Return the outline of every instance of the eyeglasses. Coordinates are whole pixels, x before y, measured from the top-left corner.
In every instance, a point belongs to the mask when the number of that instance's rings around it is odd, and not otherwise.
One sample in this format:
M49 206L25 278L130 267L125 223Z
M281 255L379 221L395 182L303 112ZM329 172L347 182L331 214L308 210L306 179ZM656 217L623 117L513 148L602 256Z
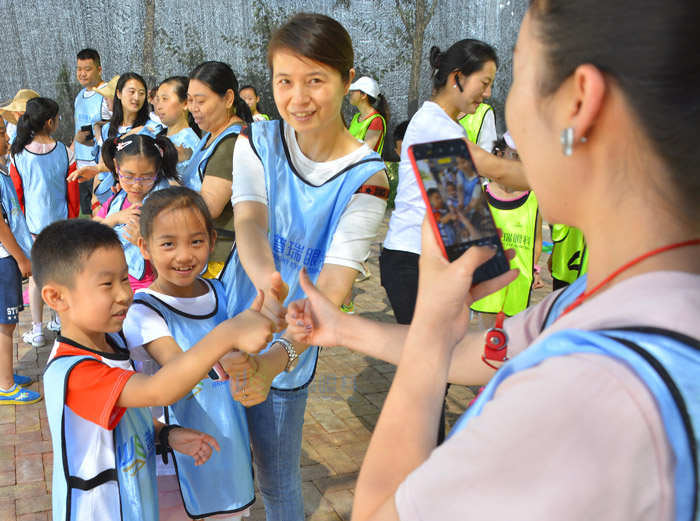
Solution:
M137 183L137 182L143 186L149 186L154 184L158 177L136 177L126 176L119 173L118 175L120 179L120 181L126 184L133 184Z

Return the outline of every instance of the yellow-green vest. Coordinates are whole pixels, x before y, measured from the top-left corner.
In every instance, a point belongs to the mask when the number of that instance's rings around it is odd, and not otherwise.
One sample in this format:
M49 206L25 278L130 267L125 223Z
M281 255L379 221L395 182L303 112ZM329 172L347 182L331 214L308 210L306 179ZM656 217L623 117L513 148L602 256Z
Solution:
M364 140L365 137L371 123L375 118L379 117L382 121L384 129L380 138L376 151L381 155L383 148L384 141L386 133L386 121L380 114L375 112L363 121L359 122L360 112L354 115L348 130L356 139Z
M497 227L503 231L502 240L505 249L513 248L517 254L510 262L510 267L519 269L519 276L505 288L473 303L471 309L478 312L497 313L503 310L507 316L512 316L525 309L529 304L533 277L536 231L538 216L538 203L534 193L530 192L513 201L504 201L493 198L486 190L485 196Z
M474 114L467 114L458 121L463 127L467 133L469 141L475 144L478 144L478 140L483 124L485 116L489 110L493 111L493 108L489 105L481 102Z
M552 241L554 244L551 256L552 264L552 276L559 280L570 284L587 271L587 264L588 258L585 240L582 232L577 228L561 224L554 224L552 227Z

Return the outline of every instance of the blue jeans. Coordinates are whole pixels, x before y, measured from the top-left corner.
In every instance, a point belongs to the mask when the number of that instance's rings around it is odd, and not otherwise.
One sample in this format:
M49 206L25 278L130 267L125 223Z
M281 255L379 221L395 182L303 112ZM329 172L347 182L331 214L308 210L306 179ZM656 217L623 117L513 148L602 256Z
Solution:
M301 483L300 461L304 415L308 394L308 387L300 390L288 392L271 389L265 402L249 408L246 410L259 488L262 494L268 521L304 521L304 508Z

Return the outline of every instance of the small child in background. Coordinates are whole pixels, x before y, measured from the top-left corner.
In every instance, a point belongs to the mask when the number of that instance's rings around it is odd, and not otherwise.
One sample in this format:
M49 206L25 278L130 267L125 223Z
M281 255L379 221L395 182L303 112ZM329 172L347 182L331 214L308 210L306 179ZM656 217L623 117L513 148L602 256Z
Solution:
M140 247L144 257L152 263L158 275L149 288L138 291L125 323L124 332L133 356L146 362L142 370L149 372L158 367L167 367L196 344L210 341L213 329L227 318L226 298L221 281L204 279L200 275L207 265L209 254L213 251L216 234L207 204L199 193L185 187L172 187L152 194L142 207ZM249 435L245 407L233 399L227 381L216 380L205 378L185 397L166 408L162 421L226 434L218 439L223 451L214 455L205 467L196 467L184 457L175 454L175 465L158 465L158 484L161 521L178 521L193 518L241 519L255 499ZM157 365L147 363L151 357Z
M234 348L253 353L260 351L272 337L272 323L257 311L249 310L220 324L202 341L150 376L135 372L121 332L133 296L128 277L128 270L121 244L114 230L93 220L76 219L52 224L38 236L32 249L34 275L46 304L59 313L63 334L57 338L44 374L46 405L54 453L52 503L54 518L63 520L150 521L158 519L155 467L156 439L163 450L171 448L194 458L194 465L204 463L218 446L213 437L195 430L162 425L154 421L148 407L174 403L192 390L218 360ZM216 432L218 438L229 433Z
M19 319L19 312L24 309L22 294L22 278L31 275L30 251L32 243L32 238L21 210L11 179L4 165L0 165L0 208L3 216L0 222L0 314L0 378L0 404L28 404L38 402L42 396L38 393L24 388L32 383L32 379L23 375L13 374L13 334ZM0 156L6 155L10 144L5 131L4 121L0 119Z
M512 316L528 307L532 288L543 287L539 272L538 260L542 250L542 218L539 213L537 199L532 191L516 191L494 182L489 182L484 186L485 197L497 227L502 230L502 241L505 249L513 248L516 252L515 258L510 261L511 268L518 268L520 273L517 279L501 290L473 303L471 309L478 313L480 329L485 330L494 326L497 313L503 311L506 316ZM513 160L519 160L512 138L507 132L495 145L493 154Z
M442 197L437 188L429 188L427 192L428 199L434 216L443 242L445 247L454 245L458 236L455 227L459 220L458 215L453 210L446 208Z
M38 235L47 225L62 219L78 217L80 212L80 197L78 182L67 182L67 177L77 169L73 152L62 143L55 140L50 136L57 130L60 122L59 107L54 100L38 97L27 101L25 113L18 119L16 136L11 148L11 174L20 205L24 212L29 230L33 236ZM34 279L30 276L28 293L33 328L23 334L23 341L36 347L45 345L43 330L43 315L44 303ZM50 329L58 329L54 324Z
M257 92L256 88L252 85L244 85L239 92L241 97L249 107L254 121L264 121L270 119L267 115L260 112L259 108L260 97Z
M103 204L94 219L115 229L123 246L129 268L129 279L133 290L147 287L152 283L156 276L149 262L145 260L136 244L139 236L139 224L140 208L148 194L170 186L169 181L179 181L177 170L178 152L167 137L161 136L155 139L145 134L134 134L108 141L102 148L102 159L121 189Z

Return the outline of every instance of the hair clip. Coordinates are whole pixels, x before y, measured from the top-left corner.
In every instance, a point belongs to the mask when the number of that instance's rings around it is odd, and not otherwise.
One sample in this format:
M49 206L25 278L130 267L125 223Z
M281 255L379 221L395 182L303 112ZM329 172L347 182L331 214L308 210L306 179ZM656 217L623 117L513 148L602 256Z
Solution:
M121 151L122 150L132 143L132 141L128 140L130 141L123 141L119 143L117 143L116 148L117 151Z
M164 153L160 146L156 143L154 143L154 144L158 151L161 157L162 159L164 155Z

